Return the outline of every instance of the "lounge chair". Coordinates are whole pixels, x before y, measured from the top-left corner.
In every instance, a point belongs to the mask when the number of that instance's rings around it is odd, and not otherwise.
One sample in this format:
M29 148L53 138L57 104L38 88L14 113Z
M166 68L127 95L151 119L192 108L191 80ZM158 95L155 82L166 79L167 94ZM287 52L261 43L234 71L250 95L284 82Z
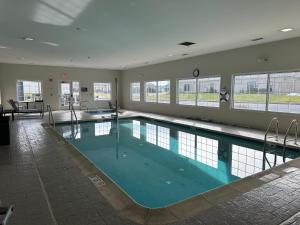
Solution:
M8 207L5 207L1 206L1 200L0 202L0 225L7 225L8 223L8 221L13 211L13 207L12 205Z
M116 111L116 106L113 106L112 102L110 101L108 103L109 105L109 109ZM118 110L118 113L122 113L122 112Z
M16 103L13 99L9 99L8 102L11 105L12 109L11 114L12 112L12 117L14 120L14 114L16 113L21 114L19 113L24 114L26 114L39 113L42 118L43 118L44 114L44 105L42 102L41 107L42 108L36 109L20 109L17 102Z

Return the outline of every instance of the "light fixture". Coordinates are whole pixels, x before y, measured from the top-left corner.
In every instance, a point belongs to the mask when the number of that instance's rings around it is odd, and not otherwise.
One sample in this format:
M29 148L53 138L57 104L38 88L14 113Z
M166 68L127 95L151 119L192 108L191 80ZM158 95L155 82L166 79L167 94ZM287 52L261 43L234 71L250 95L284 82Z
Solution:
M0 49L6 49L8 47L4 46L1 46L0 44Z
M36 40L32 37L22 37L23 40L27 41L31 41Z
M293 28L284 28L279 31L286 33L284 32L287 32L293 31Z
M174 54L169 54L168 57L172 57L173 55Z
M44 44L55 47L59 46L59 44L53 42L49 42L45 41L46 42L42 42L40 43Z
M252 39L250 40L254 42L259 41L265 39L263 37L259 37L257 38Z

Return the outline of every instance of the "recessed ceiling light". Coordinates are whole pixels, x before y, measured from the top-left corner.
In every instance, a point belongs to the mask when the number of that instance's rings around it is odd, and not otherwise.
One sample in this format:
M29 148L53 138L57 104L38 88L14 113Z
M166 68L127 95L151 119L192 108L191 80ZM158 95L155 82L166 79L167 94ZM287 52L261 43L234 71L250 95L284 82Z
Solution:
M8 47L4 46L1 46L0 44L0 49L6 49Z
M22 37L23 40L27 41L31 41L36 40L32 37Z
M288 32L293 31L293 28L284 28L279 31L283 32Z
M59 46L59 44L52 42L41 42L41 43L51 46L55 47Z
M259 41L265 39L262 37L257 38L251 39L251 41L256 42L254 41Z
M168 57L172 57L173 55L174 54L169 54Z

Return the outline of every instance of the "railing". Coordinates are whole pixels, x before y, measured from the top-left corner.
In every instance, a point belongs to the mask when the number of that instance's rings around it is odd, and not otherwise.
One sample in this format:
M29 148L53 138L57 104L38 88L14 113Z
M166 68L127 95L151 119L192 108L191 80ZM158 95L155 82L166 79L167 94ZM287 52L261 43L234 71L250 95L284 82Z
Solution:
M266 131L264 141L266 142L268 138L273 138L275 137L275 140L278 141L279 125L279 121L277 117L274 117L270 122ZM268 137L268 133L269 133L272 126L275 121L276 123L275 136L273 136Z
M298 133L298 121L295 119L291 121L289 126L287 130L284 138L283 147L283 159L285 163L285 160L286 148L287 142L292 141L294 141L294 144L297 145ZM293 127L295 127L295 135L294 139L289 139L289 140L287 139L290 132Z
M74 108L73 103L70 108L71 116L71 124L73 124L74 123L73 116L74 115L77 126L78 124L78 119L75 111Z
M271 163L269 161L266 156L266 148L268 141L268 139L273 138L275 138L275 141L278 141L279 137L279 121L277 117L274 117L270 122L265 133L264 139L263 154L263 171L265 168L265 162L267 162L270 168L271 167L272 167ZM270 130L274 123L275 123L275 136L268 136ZM273 166L275 166L277 162L277 154L275 151L275 154Z
M47 105L48 117L48 125L51 126L51 121L52 119L52 124L54 128L55 126L55 121L53 115L51 106L49 104Z

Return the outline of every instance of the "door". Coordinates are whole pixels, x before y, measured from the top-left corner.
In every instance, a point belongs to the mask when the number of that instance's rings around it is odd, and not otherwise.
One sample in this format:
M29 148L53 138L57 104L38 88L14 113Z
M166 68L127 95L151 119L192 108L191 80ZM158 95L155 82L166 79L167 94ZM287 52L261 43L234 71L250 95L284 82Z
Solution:
M60 109L70 109L70 103L72 99L73 101L73 106L75 107L79 107L80 103L80 86L78 81L61 81L59 85L60 87L60 94L59 101Z

